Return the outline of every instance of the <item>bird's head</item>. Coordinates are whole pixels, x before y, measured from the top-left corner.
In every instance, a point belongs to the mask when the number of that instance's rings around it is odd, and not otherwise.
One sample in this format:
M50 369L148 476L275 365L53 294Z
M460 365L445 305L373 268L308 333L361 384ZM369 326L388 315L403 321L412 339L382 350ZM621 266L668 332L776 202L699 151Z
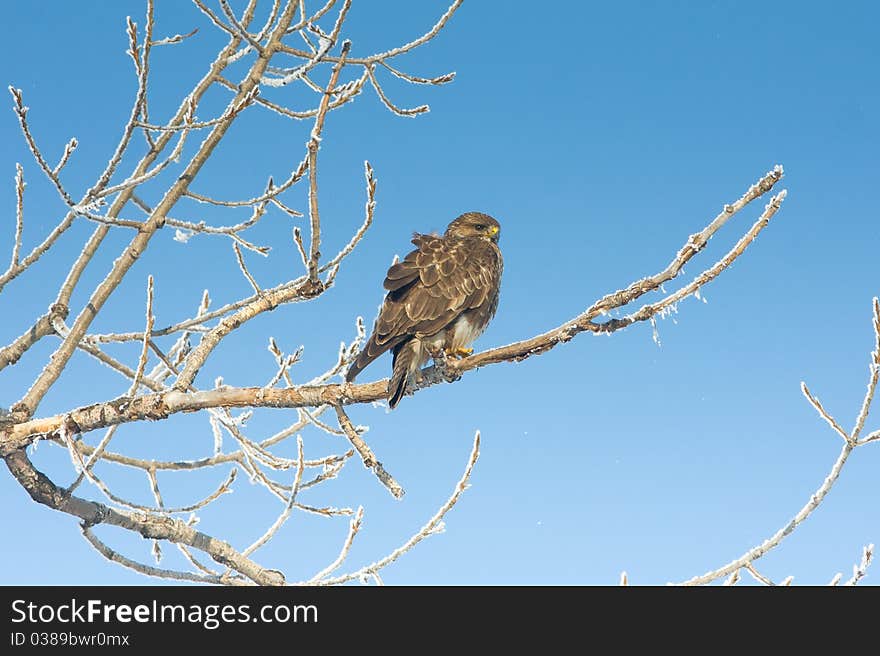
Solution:
M498 221L492 217L486 214L478 212L468 212L461 215L448 225L445 235L463 238L466 237L481 237L494 242L498 241L500 234L500 225Z

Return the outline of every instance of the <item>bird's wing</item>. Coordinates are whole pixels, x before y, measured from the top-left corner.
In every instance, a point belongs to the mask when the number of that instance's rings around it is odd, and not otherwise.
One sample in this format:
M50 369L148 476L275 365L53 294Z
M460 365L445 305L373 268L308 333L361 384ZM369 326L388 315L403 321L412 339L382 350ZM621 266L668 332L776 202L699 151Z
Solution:
M429 235L416 235L413 242L418 248L388 270L383 286L389 291L376 324L377 345L393 339L400 335L430 336L443 329L465 311L482 306L497 288L497 257L493 247L482 240L451 239Z

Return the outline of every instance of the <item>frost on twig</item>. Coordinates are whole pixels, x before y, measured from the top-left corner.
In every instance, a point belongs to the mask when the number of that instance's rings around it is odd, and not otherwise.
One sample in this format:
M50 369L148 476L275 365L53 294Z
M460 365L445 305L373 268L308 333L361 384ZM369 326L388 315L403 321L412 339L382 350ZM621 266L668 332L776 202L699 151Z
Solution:
M864 548L862 558L859 564L853 566L853 576L843 585L852 586L857 585L862 578L866 575L868 568L873 561L874 551L874 545L870 544Z
M323 585L335 585L358 579L366 575L372 575L395 561L402 555L409 551L424 539L436 534L443 527L443 519L457 502L462 494L468 487L471 474L480 454L480 432L476 431L473 447L463 474L450 497L438 510L435 514L421 529L402 545L383 558L350 573L338 577L313 580L313 582Z
M340 405L335 407L340 426L361 457L365 467L373 472L379 480L389 491L394 497L399 499L404 496L404 490L390 474L386 471L381 462L377 459L369 445L362 439L360 431L352 423Z
M16 226L13 243L13 247L9 271L13 270L19 263L24 220L23 217L23 202L25 185L22 166L17 163L16 166L15 187L16 191Z

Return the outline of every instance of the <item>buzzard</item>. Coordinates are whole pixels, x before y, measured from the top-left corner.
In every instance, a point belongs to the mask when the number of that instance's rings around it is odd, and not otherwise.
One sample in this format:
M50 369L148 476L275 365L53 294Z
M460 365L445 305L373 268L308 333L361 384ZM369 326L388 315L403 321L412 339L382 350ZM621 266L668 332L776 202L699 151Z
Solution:
M389 349L393 353L392 375L389 382L387 396L392 409L399 403L411 378L418 378L421 366L442 349L448 356L463 357L473 352L468 347L485 329L497 309L503 264L498 242L501 224L489 215L477 212L466 212L452 221L443 236L415 233L412 242L417 248L388 270L384 283L387 292L369 340L347 372L346 380L351 381L370 363Z

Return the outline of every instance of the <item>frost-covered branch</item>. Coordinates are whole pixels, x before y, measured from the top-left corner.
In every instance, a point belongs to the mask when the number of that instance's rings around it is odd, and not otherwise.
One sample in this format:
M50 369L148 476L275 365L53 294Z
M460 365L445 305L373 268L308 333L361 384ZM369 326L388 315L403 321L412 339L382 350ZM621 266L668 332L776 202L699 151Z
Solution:
M361 568L354 572L337 577L312 581L321 585L336 585L360 578L377 572L393 562L402 555L410 550L427 537L444 531L443 519L457 502L462 494L468 487L471 474L480 454L480 432L476 431L473 447L464 472L450 497L421 529L402 545L383 558Z
M340 406L335 406L334 410L336 411L340 426L344 433L360 455L365 467L373 472L381 483L385 486L394 497L399 499L403 497L405 493L403 488L397 482L385 469L382 464L376 457L369 445L364 441L358 428L353 425L350 419Z
M321 137L329 106L330 98L330 90L335 87L351 45L350 41L345 41L342 46L342 54L340 59L334 67L318 111L307 146L308 152L309 182L309 217L311 232L308 265L308 274L310 282L315 285L318 281L318 260L320 256L321 233L318 203L318 186L317 177L318 173L317 158ZM343 11L347 11L350 2L346 0ZM343 17L341 13L339 26Z
M152 330L155 318L153 314L153 275L148 276L147 293L146 324L144 335L142 342L142 350L128 396L133 396L138 390L147 363L149 343L150 341L149 336Z
M16 225L10 265L8 271L10 271L18 265L21 247L24 220L23 217L23 202L25 185L22 166L16 162L15 190L16 188Z
M839 477L844 466L855 449L871 441L865 438L859 439L859 434L869 409L864 404L859 410L855 427L851 433L845 433L838 422L824 408L809 391L803 382L802 389L808 401L816 408L823 420L839 435L843 437L844 443L838 456L826 477L816 491L812 493L803 507L781 528L771 536L736 559L714 570L687 580L682 585L704 585L733 574L741 568L749 569L754 562L776 547L815 511L826 497ZM876 383L876 366L880 349L880 303L876 297L873 300L873 324L875 332L875 350L871 353L872 359L866 402L870 405ZM870 562L871 555L866 555L863 561L865 570Z
M112 525L138 533L149 539L162 539L185 544L205 552L218 562L232 567L255 583L267 585L279 585L285 581L279 572L263 568L242 555L227 543L195 530L181 520L139 512L122 511L68 494L49 480L43 473L35 469L24 451L17 451L5 457L6 463L11 472L36 502L79 518L89 527L101 524Z
M337 558L326 567L313 576L307 583L313 584L330 575L340 567L347 557L354 540L360 529L363 516L363 507L359 507L356 516L350 521L349 531Z
M223 579L219 576L213 575L200 575L189 572L169 570L164 568L159 568L135 561L112 549L95 536L91 528L85 524L81 527L83 536L95 550L107 559L129 569L144 575L158 578L182 581L205 583L242 585L245 583L240 579Z
M863 555L859 564L853 566L853 574L851 578L845 582L845 586L856 586L862 578L866 575L868 567L870 566L873 561L874 551L874 544L870 544L863 549Z
M385 106L393 113L400 116L410 117L414 117L418 115L429 111L429 106L424 104L410 109L397 107L387 96L376 78L372 67L368 66L366 68L369 79L378 96Z

